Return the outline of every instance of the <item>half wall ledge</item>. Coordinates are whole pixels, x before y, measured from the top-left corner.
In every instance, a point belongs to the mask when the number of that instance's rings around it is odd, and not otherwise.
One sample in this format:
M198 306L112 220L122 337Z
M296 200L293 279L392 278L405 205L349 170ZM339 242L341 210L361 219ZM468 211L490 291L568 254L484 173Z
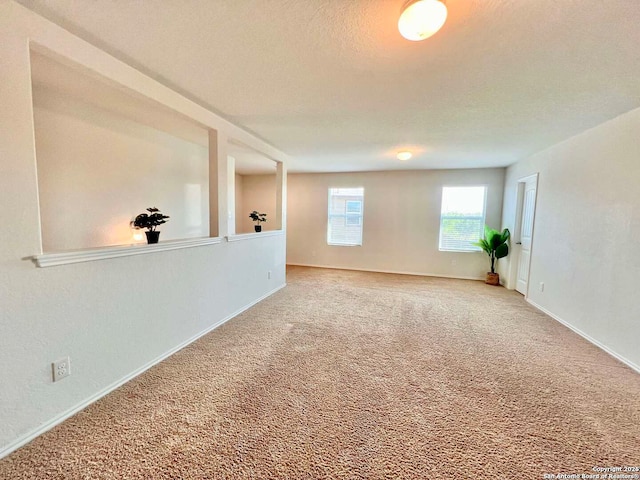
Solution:
M166 241L151 245L145 244L126 245L85 249L53 253L46 253L29 257L37 267L47 267L115 258L127 256L146 254L164 251L196 247L222 243L221 237L203 237L199 238Z
M284 230L272 230L270 231L266 231L253 233L239 234L230 235L226 237L228 242L233 242L267 237L271 236L275 236L284 235Z

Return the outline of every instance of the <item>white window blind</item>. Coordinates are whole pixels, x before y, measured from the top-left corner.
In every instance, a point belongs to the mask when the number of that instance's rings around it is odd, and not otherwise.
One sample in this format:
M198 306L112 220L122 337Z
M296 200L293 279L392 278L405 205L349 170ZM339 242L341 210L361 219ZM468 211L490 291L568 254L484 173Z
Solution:
M486 190L485 186L472 186L470 187L443 187L441 211L439 249L447 251L479 251L481 248L472 244L484 236Z
M330 188L328 202L328 215L327 244L332 245L355 246L362 245L363 209L364 195L364 188Z

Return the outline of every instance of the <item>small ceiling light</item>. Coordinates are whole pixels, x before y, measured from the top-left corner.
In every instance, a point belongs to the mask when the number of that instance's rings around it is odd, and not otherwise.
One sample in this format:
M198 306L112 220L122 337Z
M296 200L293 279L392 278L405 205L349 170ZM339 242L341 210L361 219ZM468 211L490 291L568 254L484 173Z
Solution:
M398 152L397 156L398 160L404 161L408 160L412 157L412 153L408 151L400 151L402 152Z
M404 38L413 41L420 41L430 37L440 30L447 18L447 8L442 0L410 0L405 5L398 22L398 27L401 34Z

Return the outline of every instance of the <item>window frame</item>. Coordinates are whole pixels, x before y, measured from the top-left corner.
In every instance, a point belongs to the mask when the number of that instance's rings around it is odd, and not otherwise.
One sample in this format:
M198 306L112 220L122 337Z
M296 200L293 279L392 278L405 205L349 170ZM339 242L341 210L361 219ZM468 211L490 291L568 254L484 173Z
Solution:
M473 253L482 252L482 248L478 246L472 246L465 248L443 248L442 244L443 220L449 218L472 218L476 219L481 218L481 222L482 228L477 240L480 240L484 234L484 227L486 223L487 205L488 190L489 188L487 184L473 184L471 185L443 185L441 190L440 201L439 224L438 246L438 250L442 252L465 253ZM475 216L453 217L449 215L443 215L442 208L444 193L446 188L483 188L484 190L482 210L482 216Z

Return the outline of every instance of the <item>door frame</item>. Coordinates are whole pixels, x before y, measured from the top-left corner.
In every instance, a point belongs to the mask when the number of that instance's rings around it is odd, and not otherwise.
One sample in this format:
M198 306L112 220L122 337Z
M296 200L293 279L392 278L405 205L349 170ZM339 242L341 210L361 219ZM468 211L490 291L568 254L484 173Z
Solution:
M538 194L539 180L539 172L522 177L517 180L516 199L516 205L514 227L514 231L512 235L512 257L510 263L510 285L515 290L517 283L518 268L519 264L521 250L519 242L521 233L522 222L524 202L524 196L525 184L531 180L535 181L536 192L534 200L534 210L532 230L532 236L529 261L529 269L527 281L527 290L524 295L525 299L529 297L531 270L530 266L533 256Z

